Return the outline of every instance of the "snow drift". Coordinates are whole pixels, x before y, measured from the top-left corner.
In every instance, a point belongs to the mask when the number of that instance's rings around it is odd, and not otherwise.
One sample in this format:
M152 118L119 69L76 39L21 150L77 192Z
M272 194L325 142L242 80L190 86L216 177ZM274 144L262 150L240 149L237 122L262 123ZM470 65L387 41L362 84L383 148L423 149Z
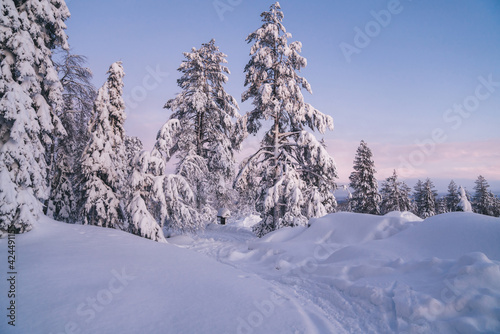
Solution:
M1 333L181 333L486 333L500 332L500 219L469 213L450 213L422 220L411 214L394 212L384 216L338 213L310 221L310 227L284 228L257 239L250 229L257 220L251 217L224 226L210 225L203 234L171 237L165 245L115 230L96 227L64 224L43 217L30 233L16 236L17 310L16 327L9 326L4 319L0 324ZM1 239L0 246L2 257L7 258L6 239ZM1 280L0 289L7 292L7 281ZM6 293L1 293L1 305L7 305ZM5 260L0 269L7 273Z

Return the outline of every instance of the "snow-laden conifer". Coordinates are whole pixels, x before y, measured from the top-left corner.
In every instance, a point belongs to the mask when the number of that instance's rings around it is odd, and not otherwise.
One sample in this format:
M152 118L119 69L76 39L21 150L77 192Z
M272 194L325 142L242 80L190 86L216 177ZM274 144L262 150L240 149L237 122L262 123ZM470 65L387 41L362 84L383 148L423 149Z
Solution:
M458 202L456 206L454 211L473 212L471 203L469 201L467 197L465 189L464 189L461 185L458 190Z
M446 198L444 197L439 197L441 198L436 198L436 214L440 214L447 213L447 205Z
M382 185L381 192L382 199L381 206L381 213L384 214L393 211L411 211L412 207L410 196L411 188L402 181L398 181L398 176L395 169L393 175L385 180Z
M81 158L82 177L81 184L83 197L81 201L81 214L85 224L116 228L124 228L125 220L122 201L123 195L121 188L124 186L128 168L128 163L125 158L124 135L125 107L122 95L124 71L121 62L116 62L110 66L108 79L98 92L94 107L95 118L90 127L91 136Z
M424 219L432 216L436 215L438 211L437 202L437 192L432 181L428 177L425 182L418 180L418 181L414 189L415 189L414 197L415 199L415 213L420 217Z
M496 217L500 217L500 198L498 196L494 196L494 206L493 215Z
M286 31L282 23L284 16L277 1L268 11L261 14L263 25L247 37L247 43L253 43L250 52L251 58L245 68L246 77L245 82L247 89L242 96L243 102L251 98L254 109L245 116L248 133L255 134L261 129L263 120L271 120L271 127L266 130L259 150L243 161L235 186L242 191L249 188L251 194L256 196L256 209L260 212L262 220L254 230L259 237L270 231L286 226L306 225L308 217L320 216L335 209L336 203L332 193L335 187L336 167L333 159L327 152L324 146L313 135L306 131L306 127L323 133L328 129L333 129L333 119L303 101L302 89L312 93L311 88L306 79L298 75L298 71L307 65L306 59L300 55L302 44L298 41L288 44L291 34ZM256 176L249 179L249 175Z
M183 129L178 119L171 119L163 125L158 134L155 146L151 154L149 172L153 176L150 188L151 199L148 202L148 206L156 219L167 231L175 233L193 232L202 229L204 225L203 221L205 217L198 212L196 196L190 183L184 177L195 177L200 180L205 174L205 160L196 155L191 156L187 154L178 166L178 173L166 175L164 162L170 158L172 150Z
M168 134L169 128L164 126L158 140L163 142L161 146L167 152L167 158L176 154L179 160L176 173L186 179L194 192L196 201L196 209L202 212L210 212L212 217L206 217L214 220L216 210L222 206L226 206L231 202L230 191L231 182L234 177L234 150L239 147L242 138L233 137L234 129L232 118L237 117L238 106L236 100L224 90L224 86L228 80L229 69L225 65L227 56L215 45L215 41L211 40L200 47L184 54L185 59L178 69L182 74L177 83L182 90L177 96L166 103L165 107L173 112L169 119L177 119L180 127L177 137Z
M58 147L55 163L57 167L54 172L51 187L50 198L48 202L46 214L56 220L68 222L74 222L77 218L77 207L78 209L77 196L75 193L75 180L74 176L72 156L64 151L62 147Z
M457 206L460 201L461 195L459 189L454 181L453 180L449 183L448 188L448 192L445 198L446 202L446 211L448 212L452 212L457 211Z
M480 174L475 182L475 191L472 202L474 212L481 214L493 216L495 215L495 210L496 202L495 197L491 191L489 191L489 185L486 179Z
M143 151L143 144L141 140L137 137L135 137L125 136L125 142L124 140L126 160L132 162L136 155Z
M49 194L47 181L48 163L54 137L64 136L65 132L57 115L63 106L62 88L51 58L51 50L57 47L68 48L64 22L70 15L64 0L44 1L19 1L5 0L0 3L0 181L0 235L10 227L13 232L20 233L29 231L37 217L42 211L41 201L47 200Z
M161 223L156 220L153 214L147 206L148 199L159 197L153 187L158 174L162 174L164 168L163 159L154 152L143 151L135 154L131 163L133 170L130 176L129 180L131 191L129 202L126 207L129 218L129 231L134 234L159 242L166 242L163 232ZM160 197L164 197L161 193Z
M349 186L353 189L352 198L350 199L352 211L357 213L380 214L380 208L381 196L378 190L378 184L375 175L376 171L372 157L372 153L366 143L362 140L357 150L353 167L354 171L350 174L349 178L350 182Z

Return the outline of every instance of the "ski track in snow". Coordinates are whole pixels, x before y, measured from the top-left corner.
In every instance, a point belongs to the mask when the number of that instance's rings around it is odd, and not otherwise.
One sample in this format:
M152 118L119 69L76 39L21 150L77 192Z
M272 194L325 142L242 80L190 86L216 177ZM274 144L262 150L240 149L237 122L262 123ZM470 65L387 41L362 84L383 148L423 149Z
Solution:
M309 330L315 329L315 333L348 333L339 322L334 319L328 311L332 309L327 306L322 306L313 302L314 298L304 289L294 284L281 280L279 272L274 275L270 274L257 273L248 266L241 265L238 260L244 259L249 252L248 243L256 239L255 235L248 230L236 228L233 228L229 225L223 227L216 225L210 225L204 232L196 236L190 237L183 236L174 238L174 243L181 247L187 248L196 251L212 258L223 264L236 268L243 271L249 276L256 276L267 281L272 284L279 293L287 299L293 302L298 309L302 310L303 314L303 319L307 324Z
M311 220L310 227L283 228L258 239L249 229L258 218L248 217L225 226L211 225L197 235L182 235L169 238L167 244L156 243L124 232L92 226L70 225L42 218L31 232L16 236L18 282L16 300L18 321L15 328L8 326L6 321L0 322L0 333L51 333L108 334L113 332L128 333L158 333L160 328L166 333L295 333L299 334L348 333L500 333L500 219L467 213L445 214L422 220L408 213L392 213L384 216L339 213ZM0 305L7 305L7 283L4 279L0 284ZM0 239L0 258L7 258L6 239ZM121 287L116 277L130 277ZM6 273L6 261L2 261L0 269Z
M256 275L272 284L285 295L294 297L300 308L307 311L307 322L319 333L500 333L500 246L500 220L491 217L463 214L448 214L432 219L432 225L408 213L393 213L383 217L342 213L317 220L314 232L304 228L286 229L274 232L258 240L247 227L211 225L200 235L170 241L206 255L222 263L244 271L249 275ZM474 228L476 223L485 223L479 228ZM480 308L486 314L478 315ZM351 225L339 224L340 220Z
M380 329L364 323L367 315L362 303L346 298L343 293L333 286L321 283L292 274L286 275L275 269L270 273L267 267L259 273L255 272L255 267L245 262L237 261L246 258L245 254L252 253L247 244L255 240L255 235L243 229L235 229L228 226L223 227L212 224L204 233L194 237L189 244L185 244L185 237L179 237L184 240L178 246L194 250L210 257L222 263L244 271L250 275L256 275L274 285L281 294L292 300L297 300L297 308L304 310L304 317L309 324L309 328L316 328L316 333L381 333ZM390 319L391 325L384 326L384 332L390 332L394 330L395 314ZM260 266L257 262L253 265ZM329 323L325 323L326 318Z

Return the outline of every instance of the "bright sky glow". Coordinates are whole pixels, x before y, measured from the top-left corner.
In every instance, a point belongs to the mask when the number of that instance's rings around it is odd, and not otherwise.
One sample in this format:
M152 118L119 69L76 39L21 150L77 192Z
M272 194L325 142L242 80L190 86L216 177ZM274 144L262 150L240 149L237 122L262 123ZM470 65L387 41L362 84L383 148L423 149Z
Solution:
M284 0L280 2L285 15L284 24L288 31L303 44L302 55L308 59L308 65L302 72L312 86L314 95L305 94L305 99L319 110L332 116L335 123L335 130L325 135L329 151L336 160L341 184L347 182L356 149L363 138L373 151L379 182L391 175L394 168L408 181L430 177L442 193L451 179L463 183L470 191L479 173L483 175L495 191L500 191L500 3L496 0L472 1L459 0L319 1ZM87 56L98 88L103 84L109 64L122 59L126 74L124 90L128 117L126 128L128 134L141 138L148 150L153 145L156 134L170 112L161 107L179 91L175 81L181 76L176 70L183 59L183 53L214 38L221 51L228 55L228 66L232 73L225 89L239 101L244 88L244 67L248 61L250 47L245 41L246 36L261 26L260 13L268 9L273 1L253 0L176 0L172 1L132 0L81 1L67 0L72 15L67 30L73 53ZM243 153L250 153L256 145L255 139L249 138ZM251 109L250 103L240 104L242 114Z

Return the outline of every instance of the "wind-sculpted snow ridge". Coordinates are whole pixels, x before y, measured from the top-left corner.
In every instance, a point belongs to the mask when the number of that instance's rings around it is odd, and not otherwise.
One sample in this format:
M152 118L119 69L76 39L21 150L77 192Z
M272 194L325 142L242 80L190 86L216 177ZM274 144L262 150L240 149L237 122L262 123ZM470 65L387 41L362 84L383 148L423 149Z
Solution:
M184 244L230 265L258 275L285 289L289 289L305 300L312 301L332 323L340 324L345 332L352 333L486 333L500 332L500 219L469 213L454 213L439 215L423 220L410 213L392 212L384 216L378 216L348 213L338 213L310 220L310 227L284 228L257 239L245 234L245 228L228 225L223 227L214 226L190 245Z

